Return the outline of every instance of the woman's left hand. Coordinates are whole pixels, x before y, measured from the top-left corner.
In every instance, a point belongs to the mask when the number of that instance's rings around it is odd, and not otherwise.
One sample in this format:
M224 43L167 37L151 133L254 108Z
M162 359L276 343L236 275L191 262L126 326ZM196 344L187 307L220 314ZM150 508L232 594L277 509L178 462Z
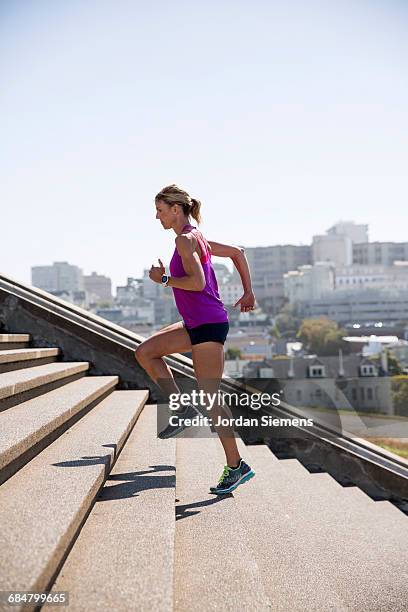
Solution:
M157 267L153 265L152 265L150 270L149 273L149 278L153 281L159 283L161 283L161 278L165 272L165 268L163 264L159 258L158 260L160 265Z
M240 305L241 312L247 312L251 310L254 310L255 306L255 296L253 292L254 291L248 291L244 293L244 295L234 304L234 308L239 305Z

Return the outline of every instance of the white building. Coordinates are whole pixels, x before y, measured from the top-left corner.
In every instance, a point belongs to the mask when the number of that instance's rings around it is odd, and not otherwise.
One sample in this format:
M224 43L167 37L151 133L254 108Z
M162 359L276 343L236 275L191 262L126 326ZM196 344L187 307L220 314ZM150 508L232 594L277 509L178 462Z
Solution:
M312 257L314 263L325 261L331 262L336 266L344 266L351 265L353 260L353 244L350 237L342 234L341 235L333 234L327 234L325 235L317 235L313 236L312 247Z
M219 291L221 299L225 305L233 305L242 297L243 293L242 283L227 283L225 284L219 285Z
M232 275L226 264L218 263L213 261L213 265L215 274L219 285L224 283L229 282L230 279Z
M352 243L368 243L368 224L357 224L353 221L339 221L326 231L327 235L343 235L347 236L351 239Z
M361 265L343 266L336 269L335 280L336 291L347 290L370 289L377 289L394 292L398 290L408 291L408 261L402 261L396 262L392 266L378 265Z
M313 265L300 266L297 271L291 271L284 275L284 287L285 295L291 304L295 304L301 302L306 302L315 299L319 299L324 295L334 290L334 268L330 262L319 262Z
M31 281L33 286L48 292L58 292L62 291L71 292L84 290L83 275L82 270L77 266L68 264L68 262L54 262L52 266L35 266L31 268Z

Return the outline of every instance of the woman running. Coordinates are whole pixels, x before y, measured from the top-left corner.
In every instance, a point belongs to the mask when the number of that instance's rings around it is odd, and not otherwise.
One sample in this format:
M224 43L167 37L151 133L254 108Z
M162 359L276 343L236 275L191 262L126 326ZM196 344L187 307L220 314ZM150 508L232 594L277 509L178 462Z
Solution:
M172 229L176 235L174 252L169 266L170 276L165 274L165 268L159 258L159 266L152 266L149 275L151 280L172 288L177 308L183 320L163 328L141 343L135 351L136 360L167 395L181 393L171 371L162 357L176 353L191 352L195 374L199 386L204 392L217 393L223 373L224 361L224 344L229 330L228 315L219 295L217 282L210 255L231 258L240 275L244 293L235 305L240 305L241 312L254 310L255 298L251 285L249 266L243 248L207 241L196 227L190 224L190 216L200 223L200 202L190 197L186 191L173 184L162 189L155 197L156 216L165 230ZM217 486L209 488L211 492L219 495L231 492L254 475L253 470L240 456L232 428L215 427L224 449L227 463ZM170 423L158 436L163 439L176 436L186 428L184 421L201 413L191 404L187 407L175 411ZM211 418L218 414L216 406L210 413Z

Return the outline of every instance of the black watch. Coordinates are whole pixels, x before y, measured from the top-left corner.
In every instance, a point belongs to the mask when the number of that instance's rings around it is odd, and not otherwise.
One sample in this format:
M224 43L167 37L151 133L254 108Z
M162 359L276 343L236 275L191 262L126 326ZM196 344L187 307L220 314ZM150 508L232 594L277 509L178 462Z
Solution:
M168 282L170 278L170 276L163 274L161 278L161 282L164 287L166 287L168 286Z

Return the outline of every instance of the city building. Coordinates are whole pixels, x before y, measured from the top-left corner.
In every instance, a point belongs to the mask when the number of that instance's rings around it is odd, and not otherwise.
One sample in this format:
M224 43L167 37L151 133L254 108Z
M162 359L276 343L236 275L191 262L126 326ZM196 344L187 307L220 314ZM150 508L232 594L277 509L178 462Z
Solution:
M256 247L245 247L245 253L247 257L250 268L253 288L257 299L261 306L266 312L275 313L279 311L284 302L284 288L283 275L291 270L295 270L300 266L312 263L312 254L311 247L307 245L295 246L297 245L274 245L276 246ZM240 283L240 278L238 273L234 267L232 282L236 284Z
M384 371L380 371L372 361L360 355L340 356L324 357L275 358L256 363L249 363L243 367L243 375L249 378L261 377L262 372L269 368L269 376L278 380L283 390L283 399L287 404L302 408L331 408L361 410L391 415L395 413L392 396L391 379Z
M223 284L219 284L219 291L221 299L225 305L233 305L241 298L243 294L243 290L242 283L227 283Z
M154 324L157 326L163 326L175 322L180 321L181 319L175 304L172 291L170 294L165 294L162 299L157 299L157 298L153 300L154 312Z
M283 275L284 281L284 293L290 304L318 299L334 290L335 281L334 268L330 262L319 262L313 265L300 266L297 271L291 271Z
M97 273L93 271L91 275L84 275L83 279L84 285L85 290L92 296L92 300L95 296L96 300L94 301L101 301L112 302L112 286L111 279L105 276L97 274Z
M266 328L264 328L257 330L253 329L237 328L231 328L224 346L224 350L233 349L238 349L241 355L240 359L255 361L272 356L272 340Z
M81 308L87 309L90 307L89 296L86 291L69 291L66 290L62 291L55 291L49 292L58 298L70 303Z
M298 308L299 314L306 318L324 316L329 318L343 325L347 323L362 325L367 324L382 323L383 326L392 325L408 319L408 292L396 291L394 293L371 289L372 290L355 290L347 292L335 292L320 299L301 303Z
M343 235L347 236L351 239L352 243L368 243L368 224L357 224L353 221L339 221L326 231L326 234L331 235Z
M217 282L219 286L230 281L232 273L230 271L227 266L227 265L213 261L213 266L214 270L217 280Z
M171 289L165 288L159 283L153 281L149 278L149 274L150 270L148 269L143 270L142 287L143 297L147 299L153 299L158 298L158 299L162 298L166 290L171 292Z
M395 261L391 266L379 265L359 265L345 266L337 268L335 275L335 283L336 291L347 290L372 289L377 289L392 292L397 290L408 291L408 261Z
M335 267L351 265L353 257L353 244L351 239L348 235L332 233L333 234L317 235L313 236L312 245L312 253L313 263L322 262L331 262Z
M132 304L137 298L142 297L142 279L132 278L134 277L127 277L127 284L123 286L116 286L116 299L118 303L124 305L128 304Z
M32 285L38 288L51 293L61 291L71 292L84 290L83 275L82 270L78 267L67 262L55 262L50 266L35 266L31 268L31 279Z
M395 261L408 261L408 242L403 242L399 243L393 242L370 242L368 243L363 243L353 244L353 264L370 265L377 265L392 266Z

